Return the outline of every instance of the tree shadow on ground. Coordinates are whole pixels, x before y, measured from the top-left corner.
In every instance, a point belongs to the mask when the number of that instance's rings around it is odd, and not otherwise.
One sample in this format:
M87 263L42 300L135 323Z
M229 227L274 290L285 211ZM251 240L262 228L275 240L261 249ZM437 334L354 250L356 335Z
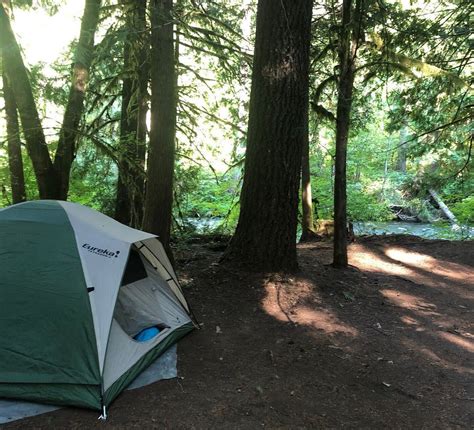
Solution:
M104 428L298 428L468 428L472 422L472 338L472 311L469 287L461 277L453 278L416 267L409 261L396 261L399 254L387 253L382 240L351 245L351 253L378 259L380 263L410 271L410 278L383 270L383 266L337 270L330 267L331 249L328 244L310 244L299 247L301 272L294 276L252 273L235 266L218 264L220 254L198 243L185 252L203 257L190 260L180 271L186 282L185 293L203 327L179 343L178 379L160 382L138 390L123 393L110 408L108 421L104 424L96 421L97 413L70 408L12 424L8 428ZM417 251L444 263L450 260L450 247L434 251L417 243ZM472 274L472 268L464 260L456 262ZM397 243L397 247L413 252L409 244ZM473 245L463 245L466 255Z

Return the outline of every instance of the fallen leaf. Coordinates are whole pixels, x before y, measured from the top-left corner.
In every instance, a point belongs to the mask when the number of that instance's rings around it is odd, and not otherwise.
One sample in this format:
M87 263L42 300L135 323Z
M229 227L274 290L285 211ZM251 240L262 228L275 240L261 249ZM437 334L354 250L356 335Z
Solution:
M343 295L346 300L350 301L354 301L355 299L355 298L351 293L344 291L343 290Z

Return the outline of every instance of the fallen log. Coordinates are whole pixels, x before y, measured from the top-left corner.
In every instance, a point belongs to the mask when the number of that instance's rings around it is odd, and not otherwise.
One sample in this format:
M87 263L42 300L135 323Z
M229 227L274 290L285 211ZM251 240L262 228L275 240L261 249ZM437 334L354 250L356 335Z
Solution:
M436 191L432 189L429 189L428 191L430 195L439 207L439 208L448 220L454 224L457 224L458 222L455 216L450 210L447 206L442 200Z
M414 215L410 212L409 208L399 205L392 205L388 207L391 211L399 221L408 222L420 222L419 218L416 214Z
M415 216L403 214L403 213L400 212L396 214L396 215L399 220L405 222L411 222L415 223L420 221L418 217L415 214Z

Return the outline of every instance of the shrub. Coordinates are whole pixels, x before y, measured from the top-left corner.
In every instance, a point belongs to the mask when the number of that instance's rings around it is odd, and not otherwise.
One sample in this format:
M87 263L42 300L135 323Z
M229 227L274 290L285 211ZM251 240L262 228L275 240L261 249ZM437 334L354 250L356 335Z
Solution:
M457 203L452 207L452 211L459 221L464 224L474 224L474 196L470 196Z

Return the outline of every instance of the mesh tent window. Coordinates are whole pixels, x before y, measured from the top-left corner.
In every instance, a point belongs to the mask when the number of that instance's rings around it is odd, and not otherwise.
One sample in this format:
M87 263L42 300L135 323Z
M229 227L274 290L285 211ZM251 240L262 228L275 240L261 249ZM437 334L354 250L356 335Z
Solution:
M149 272L154 269L135 246L132 246L122 280L117 299L116 306L114 312L114 318L123 330L132 338L144 329L152 327L158 327L161 331L169 327L165 312L163 312L160 301L160 289L155 280L149 276Z

